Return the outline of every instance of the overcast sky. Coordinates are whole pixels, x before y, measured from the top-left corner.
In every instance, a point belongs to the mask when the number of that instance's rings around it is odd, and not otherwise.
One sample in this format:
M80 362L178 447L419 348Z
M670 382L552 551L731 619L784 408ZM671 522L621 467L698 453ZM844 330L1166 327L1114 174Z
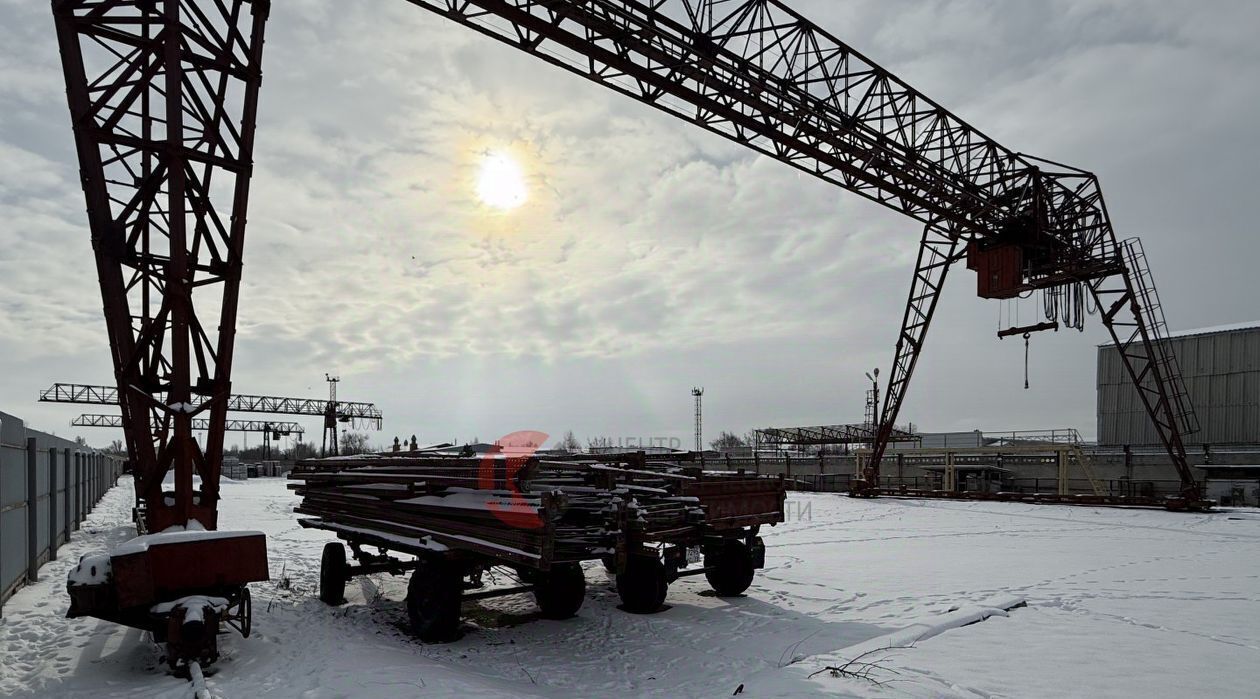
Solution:
M861 421L867 370L890 363L921 230L907 219L398 0L276 0L268 29L234 377L235 392L319 397L325 372L340 373L342 399L374 401L387 417L377 443L416 433L421 441L490 439L521 428L590 437L691 439L691 386L705 386L705 436L760 427ZM1096 171L1120 236L1142 236L1173 329L1256 320L1258 240L1252 223L1260 117L1260 4L1251 0L1194 2L794 0L791 5L1010 148ZM53 382L110 383L111 369L48 2L0 0L0 409L27 418L32 426L103 443L119 435L67 426L82 406L38 404L38 391ZM1095 434L1095 347L1106 335L1101 328L1036 337L1031 348L1031 390L1023 390L1023 342L995 339L1000 304L975 298L975 276L961 267L950 282L901 417L929 430L1076 428ZM522 164L530 196L525 206L503 214L476 199L476 172L486 151L508 152ZM319 440L319 421L307 419L308 440Z

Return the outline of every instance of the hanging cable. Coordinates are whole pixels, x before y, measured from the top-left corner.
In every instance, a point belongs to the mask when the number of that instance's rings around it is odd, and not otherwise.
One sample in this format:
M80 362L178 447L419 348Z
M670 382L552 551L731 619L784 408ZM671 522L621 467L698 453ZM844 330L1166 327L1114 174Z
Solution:
M1089 307L1086 290L1082 282L1069 282L1042 289L1043 315L1047 320L1058 322L1065 327L1083 331L1086 314L1092 314L1097 311Z
M1025 353L1024 376L1024 389L1027 390L1030 388L1029 379L1029 356L1030 340L1031 334L1026 332L1023 336L1025 343Z

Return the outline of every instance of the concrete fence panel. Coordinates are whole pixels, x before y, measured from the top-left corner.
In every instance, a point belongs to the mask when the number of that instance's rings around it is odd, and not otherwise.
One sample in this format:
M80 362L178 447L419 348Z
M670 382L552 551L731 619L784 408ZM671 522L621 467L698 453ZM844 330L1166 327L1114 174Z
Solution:
M70 540L72 531L78 528L92 508L117 481L124 467L122 459L53 435L28 429L22 419L0 411L0 614L4 603L22 585L38 578L40 566L57 557L57 549Z

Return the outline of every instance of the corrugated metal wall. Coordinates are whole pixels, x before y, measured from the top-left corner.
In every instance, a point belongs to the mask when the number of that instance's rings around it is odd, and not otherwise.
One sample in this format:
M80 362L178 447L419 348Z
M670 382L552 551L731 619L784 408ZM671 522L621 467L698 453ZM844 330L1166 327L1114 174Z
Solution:
M1260 327L1176 338L1169 340L1181 366L1188 393L1199 419L1201 431L1185 437L1186 444L1260 444ZM1099 347L1097 377L1098 401L1098 442L1111 445L1154 445L1160 442L1136 390L1131 383L1115 346Z

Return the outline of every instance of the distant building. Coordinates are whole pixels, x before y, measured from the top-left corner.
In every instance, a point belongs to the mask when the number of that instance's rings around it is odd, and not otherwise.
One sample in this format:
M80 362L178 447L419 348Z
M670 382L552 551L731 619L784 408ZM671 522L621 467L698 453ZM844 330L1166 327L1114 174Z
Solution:
M936 449L950 447L958 448L979 447L986 446L984 434L979 430L971 431L949 432L919 432L915 435L920 438L918 447L924 449Z
M1172 333L1168 340L1179 363L1189 398L1200 424L1199 432L1182 437L1187 445L1260 444L1260 321ZM1098 347L1097 384L1098 443L1102 445L1155 446L1161 441L1113 343L1109 343Z
M1205 474L1205 493L1207 498L1229 506L1260 506L1260 465L1233 465L1211 464L1200 466Z

